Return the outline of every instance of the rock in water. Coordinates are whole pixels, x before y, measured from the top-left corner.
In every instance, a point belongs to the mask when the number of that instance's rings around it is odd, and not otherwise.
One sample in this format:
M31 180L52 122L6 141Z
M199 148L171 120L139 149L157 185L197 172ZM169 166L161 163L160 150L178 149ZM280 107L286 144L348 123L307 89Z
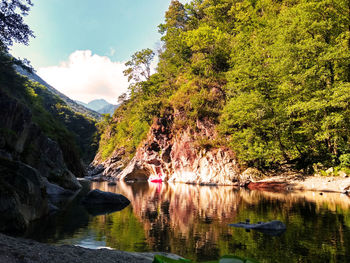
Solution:
M90 191L83 200L82 202L85 204L90 205L96 205L115 204L129 204L130 202L126 197L120 194L117 194L109 192L105 192L98 189L97 189Z
M280 235L284 233L286 229L286 225L282 222L277 220L272 220L274 221L266 222L259 222L256 224L251 224L242 222L234 224L229 224L229 226L237 227L242 228L249 230L251 229L253 230L257 230L264 233L265 234L274 235L272 236Z
M124 196L120 194L117 194L109 192L104 192L100 190L96 189L91 191L90 191L82 201L82 202L85 206L90 214L95 215L100 215L114 212L122 210L130 204L130 201Z

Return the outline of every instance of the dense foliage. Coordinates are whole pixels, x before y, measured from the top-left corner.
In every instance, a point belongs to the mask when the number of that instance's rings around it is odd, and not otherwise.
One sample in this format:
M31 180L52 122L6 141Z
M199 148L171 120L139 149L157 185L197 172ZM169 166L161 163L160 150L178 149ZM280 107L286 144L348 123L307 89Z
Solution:
M191 126L198 119L205 119L215 123L221 137L221 143L232 148L237 154L240 160L247 165L263 167L289 162L303 168L312 167L313 164L320 162L327 166L341 165L348 166L350 161L350 1L345 0L194 0L185 5L173 0L165 16L165 23L159 26L163 45L160 51L157 72L146 79L132 84L129 97L117 111L103 136L100 146L104 158L108 157L114 149L123 146L127 146L131 154L140 142L145 137L154 117L171 113L176 116L177 127Z

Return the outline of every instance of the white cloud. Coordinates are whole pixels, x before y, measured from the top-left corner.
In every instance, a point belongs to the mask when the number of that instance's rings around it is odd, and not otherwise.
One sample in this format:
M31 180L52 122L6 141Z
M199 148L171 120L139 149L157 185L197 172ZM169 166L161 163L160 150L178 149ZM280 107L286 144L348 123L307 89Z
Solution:
M88 102L92 100L101 98L105 99L111 103L117 104L117 98L123 93L127 91L128 83L127 79L123 74L123 70L125 69L124 62L113 62L107 57L94 54L89 50L82 51L78 50L70 55L68 61L61 62L59 66L55 66L40 68L38 70L38 75L55 88L69 97L75 100L79 100L84 102Z

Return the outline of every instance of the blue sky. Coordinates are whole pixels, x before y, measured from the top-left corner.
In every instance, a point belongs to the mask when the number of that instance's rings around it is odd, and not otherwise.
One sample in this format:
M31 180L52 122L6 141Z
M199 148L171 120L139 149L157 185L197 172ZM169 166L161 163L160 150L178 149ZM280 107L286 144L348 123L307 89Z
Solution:
M74 99L79 99L86 102L92 99L102 97L115 103L117 96L126 91L127 83L122 75L123 65L133 53L144 48L150 48L155 49L160 38L157 26L164 21L164 15L169 5L171 0L103 0L99 1L93 0L34 0L34 5L25 20L37 37L30 40L29 46L14 45L10 52L16 57L29 59L39 75L56 88ZM104 75L86 80L79 83L79 78L87 78L86 74L78 70L79 65L86 68L90 65L88 72L96 74L105 70L104 63L110 72L109 76ZM91 84L88 90L96 89L96 93L84 94L84 87L87 83ZM112 79L113 70L117 76L114 82L110 80L106 84L100 81L106 78ZM73 78L74 86L69 84L69 78ZM60 83L61 78L65 78L65 83ZM79 84L79 89L73 90ZM75 70L70 72L74 65ZM104 93L107 89L111 92Z

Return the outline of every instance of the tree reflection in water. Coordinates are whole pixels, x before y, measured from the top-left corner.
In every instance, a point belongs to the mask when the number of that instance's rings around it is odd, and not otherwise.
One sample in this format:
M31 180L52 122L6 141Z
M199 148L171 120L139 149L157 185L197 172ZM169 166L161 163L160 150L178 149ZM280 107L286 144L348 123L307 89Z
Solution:
M163 251L175 253L197 261L216 259L223 254L232 254L254 258L262 262L332 262L341 262L349 257L350 239L349 229L350 223L350 200L346 195L325 193L321 195L311 192L287 193L276 193L241 190L232 187L218 186L204 186L180 184L162 184L161 188L156 184L128 184L121 182L114 186L109 186L105 183L94 183L92 187L123 194L130 199L132 206L127 210L106 216L110 222L106 224L102 218L97 217L92 220L91 225L103 235L107 236L107 245L119 249L128 249L142 251ZM286 223L288 231L279 237L271 237L258 232L247 232L241 229L235 229L228 226L229 223L244 221L248 218L253 222L275 220L280 220ZM125 245L129 242L138 242L139 247ZM116 228L127 232L121 233L112 230ZM132 239L136 237L134 231L138 234L138 241ZM136 232L134 219L138 222ZM129 216L122 219L124 213ZM110 230L100 232L106 228Z
M30 237L49 243L62 244L71 244L94 248L104 246L127 251L158 251L171 252L196 261L212 260L228 254L255 259L261 262L346 262L350 256L350 200L348 196L340 194L306 192L290 193L280 193L253 191L222 186L203 186L180 184L156 184L140 183L128 184L120 182L115 186L110 186L106 183L92 183L92 188L123 194L131 201L131 205L120 211L110 214L93 217L86 212L77 199L70 204L67 209L45 223L39 221L38 228L34 228ZM228 224L247 220L253 223L260 221L280 220L286 224L287 230L282 236L271 236L255 231L247 232L243 229L229 227Z

